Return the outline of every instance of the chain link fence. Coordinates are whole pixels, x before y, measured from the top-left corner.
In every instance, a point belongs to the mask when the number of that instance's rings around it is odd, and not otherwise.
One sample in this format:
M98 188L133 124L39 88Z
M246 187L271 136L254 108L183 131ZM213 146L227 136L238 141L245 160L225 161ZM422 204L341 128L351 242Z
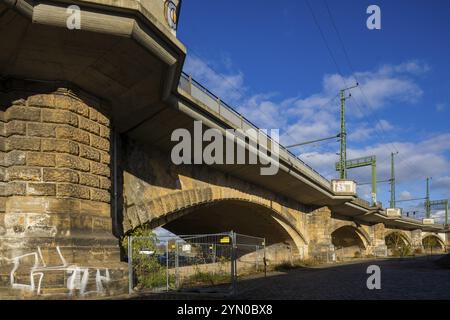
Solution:
M266 264L265 239L236 233L235 236L235 261L236 265L234 268L236 272L236 279L251 274L255 274L267 271L266 270Z
M236 284L243 276L265 272L265 239L231 232L223 232L225 233L171 236L128 237L129 292L141 291L152 292L184 291L209 293L232 294L236 292Z
M310 254L310 258L316 263L329 263L336 262L337 257L335 247L332 245L315 245L312 252Z

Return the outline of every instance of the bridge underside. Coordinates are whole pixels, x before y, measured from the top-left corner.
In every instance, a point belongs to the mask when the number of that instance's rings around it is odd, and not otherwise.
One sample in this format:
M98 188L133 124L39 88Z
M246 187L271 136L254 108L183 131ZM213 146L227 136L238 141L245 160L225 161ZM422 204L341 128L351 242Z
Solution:
M276 217L273 211L265 207L246 202L229 200L230 201L221 201L209 205L196 207L184 214L179 215L176 219L172 220L168 217L169 222L161 226L177 235L209 234L233 231L240 234L263 238L265 238L267 262L270 264L282 261L288 261L294 258L300 258L297 244L305 244L303 240L297 232L291 227L286 224L280 224L280 216Z
M439 237L435 235L428 235L423 238L422 243L423 246L425 250L430 251L430 253L435 252L435 253L444 252L446 251L446 246L444 241Z
M275 219L269 209L262 207L255 206L254 204L236 201L225 201L207 206L201 207L182 216L164 225L164 228L176 234L200 234L215 233L231 231L252 236L265 238L267 245L288 242L293 245L294 243L291 237Z
M336 252L336 256L338 259L343 258L362 257L365 253L366 245L359 234L358 235L357 229L351 226L344 226L334 231L331 235L332 239L332 243Z

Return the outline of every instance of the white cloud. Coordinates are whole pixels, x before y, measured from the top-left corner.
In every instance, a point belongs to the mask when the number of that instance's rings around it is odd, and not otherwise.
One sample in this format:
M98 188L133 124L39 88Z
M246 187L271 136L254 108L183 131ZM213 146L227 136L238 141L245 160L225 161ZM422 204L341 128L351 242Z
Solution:
M335 164L338 160L336 153L324 152L313 151L309 152L304 152L298 157L310 165L312 165L315 170L319 172L324 176L329 179L336 177Z
M398 73L408 73L418 75L428 72L431 69L429 65L425 63L421 62L417 60L411 60L394 66L390 65L385 65L380 68L380 73L392 74L393 72Z
M375 128L371 127L370 128L367 124L363 124L355 129L351 131L352 132L348 135L348 139L352 141L361 141L369 139L375 131Z
M388 131L394 129L394 126L388 121L384 119L382 119L376 124L376 128L381 130Z
M364 123L361 124L354 129L350 130L350 134L348 135L348 139L352 141L362 141L367 140L374 137L377 132L382 132L384 133L394 129L394 126L386 120L382 119L377 122L375 126Z
M343 86L355 83L355 76L360 82L360 87L352 90L352 98L347 101L347 115L349 119L353 116L362 117L361 108L364 108L364 114L367 116L375 110L386 106L394 102L408 102L413 103L422 96L422 91L416 83L414 78L416 74L426 72L429 68L425 65L412 61L396 65L384 65L374 71L357 72L356 74L343 77L337 74L328 74L324 76L321 91L305 97L292 97L279 101L274 100L276 94L249 94L244 83L244 75L240 72L216 73L208 64L196 57L188 56L185 65L185 71L215 94L231 104L252 121L261 127L270 128L279 127L290 133L285 137L292 136L298 141L283 141L288 143L324 137L328 134L333 134L339 126L339 100L336 96ZM392 126L384 119L381 124L376 124L384 130L390 130ZM370 135L365 128L359 128L360 139ZM232 65L228 57L225 64L228 71ZM371 108L365 108L366 100Z
M434 219L435 219L435 223L444 223L445 221L445 211L443 210L439 210L437 211L432 213L431 217Z
M288 120L283 113L279 111L289 102L284 102L280 104L276 103L271 100L276 94L270 93L268 94L260 94L254 95L242 101L240 105L237 110L250 120L253 121L258 120L254 123L259 127L268 129L273 128L284 128L286 125Z
M447 175L447 176L440 177L433 179L432 185L433 183L433 187L445 189L450 189L450 176Z
M352 98L349 99L349 112L361 117L361 109L367 102L370 109L365 109L366 114L375 110L386 106L394 102L402 102L415 103L422 96L423 92L417 84L412 74L400 74L395 71L395 66L392 66L392 71L388 71L380 69L374 71L358 72L353 75L345 77L335 74L325 76L323 82L323 89L328 95L337 93L344 86L350 86L356 83L355 79L359 80L359 87L351 90Z
M344 84L348 85L355 82L354 75L343 77L336 74L324 76L320 92L303 97L292 97L279 102L275 101L273 96L261 99L260 95L241 100L239 111L259 126L271 128L278 126L282 131L281 141L285 144L290 144L322 138L339 133L339 114L340 104L337 94ZM426 68L414 63L409 63L395 66L384 66L374 71L357 73L356 77L360 82L360 89L356 88L352 90L352 98L347 101L347 118L349 127L357 120L357 124L354 132L350 132L351 138L360 141L373 137L377 134L395 129L394 125L384 119L377 121L375 125L360 124L360 118L364 115L369 117L376 110L398 102L405 102L414 103L421 97L422 91L415 81L414 75L421 69L424 73ZM365 101L369 101L370 109L364 105Z
M412 198L411 195L412 194L408 191L402 191L400 194L400 200L408 200Z
M209 65L209 64L199 58L188 55L184 67L184 71L217 96L226 101L232 103L236 102L243 98L246 90L243 85L244 83L244 77L242 72L238 72L225 74L215 72ZM224 62L227 66L231 63L225 58Z

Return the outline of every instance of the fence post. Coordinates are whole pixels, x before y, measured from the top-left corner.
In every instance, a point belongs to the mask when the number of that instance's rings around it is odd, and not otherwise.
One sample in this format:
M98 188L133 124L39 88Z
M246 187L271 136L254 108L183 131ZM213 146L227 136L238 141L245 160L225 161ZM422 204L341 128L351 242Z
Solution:
M263 248L263 256L264 272L264 276L267 277L267 269L266 265L267 267L266 254L266 240L264 237Z
M259 251L258 253L259 249L258 251L259 246L257 245L255 245L255 270L256 268L255 272L258 273L258 261Z
M169 291L169 241L166 241L166 291Z
M133 236L128 236L128 264L129 282L129 294L133 293L133 281L134 283L133 274L133 264L132 266L133 260L132 262L133 259L132 254L133 256L132 245Z
M181 244L177 241L176 240L176 245L175 262L175 284L177 289L179 289L179 244Z
M236 292L236 277L237 273L236 268L236 236L234 231L231 231L230 233L231 243L232 241L231 260L231 272L232 290L232 294L233 296Z

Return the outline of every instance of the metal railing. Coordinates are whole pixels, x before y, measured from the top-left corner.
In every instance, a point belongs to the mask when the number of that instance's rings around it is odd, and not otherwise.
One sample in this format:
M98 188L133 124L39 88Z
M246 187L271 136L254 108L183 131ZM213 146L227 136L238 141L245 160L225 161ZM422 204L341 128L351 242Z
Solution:
M363 207L367 207L369 208L371 207L371 203L368 201L361 198L355 198L353 202Z
M180 79L179 88L180 89L190 94L194 98L202 103L211 111L221 118L225 120L229 123L236 129L246 130L253 129L273 143L279 145L280 157L295 167L296 166L303 170L307 170L311 178L317 182L325 186L329 189L330 187L330 181L324 177L319 173L296 156L284 146L275 141L249 120L203 86L187 74L183 72Z
M347 160L346 163L346 168L348 169L357 167L365 165L371 165L375 160L376 162L376 157L374 156L365 156L367 157L362 157L354 159ZM340 162L337 162L336 165L336 170L339 170L340 168Z

